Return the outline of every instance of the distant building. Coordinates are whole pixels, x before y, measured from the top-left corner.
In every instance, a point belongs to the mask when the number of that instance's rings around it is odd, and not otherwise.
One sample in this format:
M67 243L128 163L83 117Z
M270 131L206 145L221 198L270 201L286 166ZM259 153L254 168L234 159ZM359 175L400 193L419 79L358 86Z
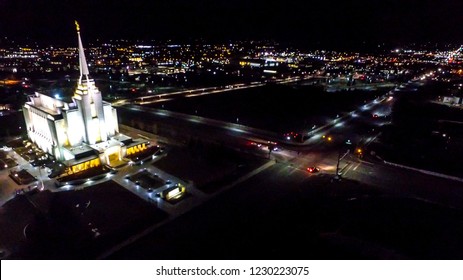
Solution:
M448 63L451 64L462 64L463 62L463 46L460 47L460 48L450 53L449 57L448 58Z
M442 102L450 105L457 105L461 104L462 98L455 96L445 96L442 98Z
M9 115L12 110L12 105L10 104L0 104L0 116L2 116Z
M94 80L89 77L89 72L80 35L79 27L76 22L77 27L80 75L76 89L71 99L66 101L37 92L29 97L29 101L23 106L23 111L29 139L44 151L52 155L58 160L64 161L69 167L69 173L74 173L103 164L111 166L117 166L123 163L122 159L127 154L138 152L147 148L148 143L144 140L135 140L119 133L118 121L116 110L111 104L103 101L101 93L95 85Z
M12 109L12 108L11 104L0 104L0 111L5 111L3 110L8 111Z

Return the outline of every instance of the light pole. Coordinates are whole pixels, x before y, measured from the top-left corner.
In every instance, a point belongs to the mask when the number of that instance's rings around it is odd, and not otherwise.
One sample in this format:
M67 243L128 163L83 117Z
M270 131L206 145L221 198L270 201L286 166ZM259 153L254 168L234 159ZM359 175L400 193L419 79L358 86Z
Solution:
M42 176L42 168L44 168L43 164L42 166L39 166L39 176L42 188L40 189L44 190L44 184Z
M336 168L336 172L335 179L340 179L339 168L340 162L343 158L347 156L347 155L350 151L349 147L346 152L342 155L342 149L339 150L337 162ZM351 145L353 143L349 141L351 140L347 140L345 144L347 145Z
M341 149L338 154L338 156L336 168L336 172L335 179L340 179L339 172L339 166L341 158Z

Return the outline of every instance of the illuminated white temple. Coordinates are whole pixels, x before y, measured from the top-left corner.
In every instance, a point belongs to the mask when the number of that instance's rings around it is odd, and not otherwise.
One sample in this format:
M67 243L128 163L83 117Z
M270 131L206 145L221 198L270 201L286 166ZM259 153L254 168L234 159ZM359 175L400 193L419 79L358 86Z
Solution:
M58 160L65 161L75 173L103 163L112 166L117 166L121 161L123 156L132 152L131 147L138 151L146 148L146 143L134 142L131 138L119 133L117 114L111 104L103 101L101 93L95 85L94 80L90 78L87 64L81 39L79 26L76 21L78 40L80 76L72 101L66 102L38 92L29 97L30 101L23 106L23 110L29 139L44 151L54 156Z

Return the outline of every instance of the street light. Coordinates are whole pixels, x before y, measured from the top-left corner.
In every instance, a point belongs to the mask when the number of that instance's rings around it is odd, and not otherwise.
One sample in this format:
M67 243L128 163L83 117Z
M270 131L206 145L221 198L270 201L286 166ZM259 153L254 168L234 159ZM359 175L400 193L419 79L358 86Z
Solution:
M356 151L358 158L363 158L363 150L361 148L357 148Z
M348 150L342 155L342 150L339 150L338 159L337 158L336 172L335 179L340 179L339 168L340 162L350 151L350 149L346 149Z
M42 188L41 188L43 191L44 187L44 183L42 177L42 168L44 168L44 166L39 166L39 177L41 182Z

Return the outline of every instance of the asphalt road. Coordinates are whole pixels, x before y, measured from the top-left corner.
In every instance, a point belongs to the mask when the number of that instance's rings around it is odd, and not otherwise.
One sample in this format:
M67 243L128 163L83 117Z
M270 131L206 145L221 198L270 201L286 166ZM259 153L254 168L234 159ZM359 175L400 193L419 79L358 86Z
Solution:
M285 163L278 163L266 170L185 214L134 243L107 257L114 259L408 259L461 258L461 249L463 245L458 235L462 230L461 216L431 203L409 198L407 193L401 191L406 182L395 185L365 185L346 179L339 181L333 181L331 176L322 173L315 175ZM368 174L368 169L360 167L347 174ZM420 185L410 185L409 189L417 189Z
M380 197L385 196L408 201L419 201L439 207L461 210L463 206L463 186L461 182L445 179L387 165L367 155L361 159L356 156L354 144L338 163L342 176L341 181L334 180L339 154L343 155L349 146L342 144L349 140L355 143L361 141L364 148L378 136L376 127L386 123L388 119L380 117L389 113L394 98L385 97L363 105L348 115L342 116L332 124L307 133L314 135L304 143L288 143L269 155L278 163L253 177L238 184L232 189L210 200L186 204L177 209L166 205L165 209L180 216L170 223L125 248L121 247L110 257L119 258L165 258L255 257L261 259L268 257L292 258L292 246L298 246L298 234L306 234L310 237L297 256L302 258L334 256L341 258L351 258L352 254L342 255L336 250L335 254L323 245L317 245L324 222L318 220L316 213L342 196L342 203L332 207L342 212L340 206L347 200L357 200L364 196ZM223 143L244 150L249 139L265 141L269 140L281 142L281 137L272 132L200 117L132 105L119 108L129 116L141 115L143 121L156 120L175 128L176 141L188 140L190 136ZM146 193L123 178L124 174L135 172L136 168L128 167L112 179L147 200ZM382 245L373 255L377 257L391 256L390 251ZM266 156L268 152L265 146L255 147L254 152ZM300 213L307 213L307 218L317 220L316 227L307 222L299 223L306 216ZM307 171L308 166L320 167L320 173L312 174ZM173 176L149 166L152 172L160 173L164 177ZM200 191L192 189L193 197L200 198L204 196ZM291 246L271 246L272 242L286 243ZM378 213L384 216L389 209L385 208ZM203 221L200 226L195 227L200 216ZM335 222L332 229L343 226ZM387 207L393 207L394 203L386 202ZM184 228L192 228L191 232L185 233ZM326 136L332 137L332 141L328 141ZM194 202L192 198L184 202ZM272 227L276 223L282 226Z
M394 101L393 96L385 96L363 105L346 116L341 117L332 125L318 129L308 141L292 145L288 142L282 149L271 153L272 158L293 170L293 174L300 173L305 174L307 166L318 166L322 172L334 176L339 155L344 153L349 147L350 151L340 162L339 166L343 177L354 180L380 188L391 193L395 193L455 208L461 208L463 204L463 190L461 182L446 179L432 176L413 171L390 166L367 155L363 159L359 159L355 153L356 143L361 141L363 149L378 136L378 127L388 123L386 116L390 114L392 105ZM192 135L201 138L208 139L212 138L230 144L237 143L237 147L246 139L260 139L264 142L268 140L281 142L281 137L274 133L230 123L177 113L138 106L123 107L125 110L142 112L162 121L181 128L185 136ZM350 139L355 144L350 146L341 144ZM334 140L329 142L323 135L330 135ZM269 151L263 146L262 153Z
M113 106L120 106L130 104L134 104L145 105L155 103L163 102L171 100L175 98L194 97L212 94L216 94L221 93L243 89L246 89L264 86L267 83L263 82L256 81L248 84L242 83L234 84L218 87L209 87L193 89L184 90L173 92L139 97L131 99L123 99L112 103ZM297 82L314 78L314 76L308 75L302 77L292 77L276 79L275 78L274 83L279 84L284 84Z

